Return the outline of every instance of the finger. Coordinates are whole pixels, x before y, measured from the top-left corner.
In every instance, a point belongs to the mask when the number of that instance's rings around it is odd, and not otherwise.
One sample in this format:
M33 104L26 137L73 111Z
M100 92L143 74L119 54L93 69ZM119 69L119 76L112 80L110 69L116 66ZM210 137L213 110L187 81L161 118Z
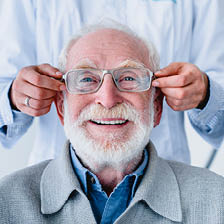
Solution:
M170 97L166 97L166 101L167 99L170 103L171 104L174 106L179 107L190 105L194 105L196 108L198 101L197 97L188 98L182 99L184 100L180 100L175 98Z
M39 116L41 116L48 113L50 110L50 106L45 108L41 109L38 110L31 107L25 106L27 105L22 105L20 108L20 109L22 112L27 114L31 116L36 116L34 117Z
M184 73L180 75L175 75L171 76L158 78L156 79L152 82L152 86L157 87L163 88L165 87L169 88L170 87L182 87L186 86L190 84L194 81L193 78L193 76L189 75L187 74L189 73Z
M41 74L35 71L32 71L32 74L30 71L30 73L28 72L23 75L24 80L37 87L44 88L56 91L61 91L65 89L65 84L62 82L51 77L44 75Z
M185 65L185 63L175 62L176 63L172 63L156 72L155 71L155 76L158 77L171 76L177 74L180 69Z
M170 97L176 99L181 100L192 97L192 95L196 95L198 94L194 92L192 86L190 85L187 86L182 88L161 88L161 90L166 97Z
M42 100L38 100L31 98L29 98L29 106L34 109L38 110L46 108L51 106L52 103L54 99L54 96L53 98ZM26 96L23 97L25 103L25 99L28 97Z
M60 79L62 77L62 73L56 68L52 66L49 64L43 64L36 66L36 68L37 72L42 73L40 74L55 78L56 79Z
M21 94L26 95L34 99L39 100L48 99L54 97L56 95L56 91L51 90L43 88L37 87L33 85L28 82L23 82L19 84L21 85L16 84L15 87L15 92L16 90L17 94Z
M24 106L24 105L27 106L25 102L27 98L29 98L28 102L30 108L31 107L34 109L42 109L47 107L51 105L54 99L54 97L47 99L41 100L37 100L33 98L31 98L31 97L20 93L16 93L17 103L17 107L20 108Z
M203 99L203 90L204 90L203 86L198 84L198 82L194 82L184 87L170 88L161 88L161 90L166 97L170 97L181 100L185 99L189 99L193 100L198 101L198 105Z
M48 113L51 107L51 104L45 107L36 109L37 108L33 108L34 103L34 99L33 99L29 97L28 105L30 106L28 106L26 105L25 100L28 96L23 95L19 95L17 96L19 99L17 104L17 108L22 112L32 116L40 116L45 114Z
M166 98L166 101L167 103L173 110L178 111L182 111L192 109L196 107L197 107L197 103L195 102L193 102L189 100L179 100L173 99L169 97L170 98Z

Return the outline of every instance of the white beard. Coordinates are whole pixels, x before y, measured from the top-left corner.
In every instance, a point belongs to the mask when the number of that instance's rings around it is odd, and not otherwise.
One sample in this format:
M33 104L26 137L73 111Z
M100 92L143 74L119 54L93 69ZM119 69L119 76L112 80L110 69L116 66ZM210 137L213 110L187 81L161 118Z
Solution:
M65 100L64 107L64 128L66 136L70 141L76 153L85 165L91 169L94 172L100 171L103 167L108 166L118 169L141 155L149 140L149 137L154 124L153 94L149 104L149 112L145 111L143 117L147 116L149 122L145 123L142 123L140 114L130 105L126 103L121 104L109 110L106 109L100 105L96 104L91 105L85 108L74 123L71 123L67 104ZM85 121L97 119L98 118L122 118L134 122L135 126L129 136L119 136L115 134L108 134L100 141L94 138L94 133L88 133L85 129L84 125Z

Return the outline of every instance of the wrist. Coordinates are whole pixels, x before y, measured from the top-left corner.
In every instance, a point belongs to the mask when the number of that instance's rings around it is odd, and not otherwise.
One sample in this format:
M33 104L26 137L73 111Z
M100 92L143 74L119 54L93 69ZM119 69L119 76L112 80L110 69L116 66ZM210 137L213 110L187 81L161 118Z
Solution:
M196 108L197 109L203 110L207 104L210 96L210 82L208 77L205 73L204 76L206 80L206 85L207 83L206 87L207 85L205 96L203 99Z
M12 95L13 95L12 92L12 88L14 80L11 85L8 93L8 97L9 99L10 105L13 110L20 111L13 102Z

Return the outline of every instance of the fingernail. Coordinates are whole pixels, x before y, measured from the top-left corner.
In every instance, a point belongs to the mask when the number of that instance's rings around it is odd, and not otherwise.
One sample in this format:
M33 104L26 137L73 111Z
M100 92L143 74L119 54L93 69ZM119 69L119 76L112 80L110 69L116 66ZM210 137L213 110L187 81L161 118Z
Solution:
M62 72L58 71L57 70L56 75L62 75Z
M159 82L155 81L153 81L152 84L152 86L156 87L159 86Z
M158 75L163 73L160 71L159 71L155 72L155 75L159 74Z

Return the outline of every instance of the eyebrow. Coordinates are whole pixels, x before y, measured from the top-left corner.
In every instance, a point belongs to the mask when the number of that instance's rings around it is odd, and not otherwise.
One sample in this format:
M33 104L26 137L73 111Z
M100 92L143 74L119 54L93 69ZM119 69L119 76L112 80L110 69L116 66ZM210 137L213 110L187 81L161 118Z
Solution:
M136 60L130 59L128 59L115 66L115 68L123 68L127 67L140 68L145 68L145 65L142 63ZM83 58L85 59L81 59L73 68L74 69L79 69L92 68L97 69L97 67L95 63L88 58Z
M95 63L88 58L83 58L85 59L81 59L73 68L73 69L77 69L90 68L94 68L96 69L97 67Z
M126 67L141 68L145 68L145 65L142 63L138 61L132 59L128 59L124 61L117 65L119 66L116 67L120 68L118 67Z

